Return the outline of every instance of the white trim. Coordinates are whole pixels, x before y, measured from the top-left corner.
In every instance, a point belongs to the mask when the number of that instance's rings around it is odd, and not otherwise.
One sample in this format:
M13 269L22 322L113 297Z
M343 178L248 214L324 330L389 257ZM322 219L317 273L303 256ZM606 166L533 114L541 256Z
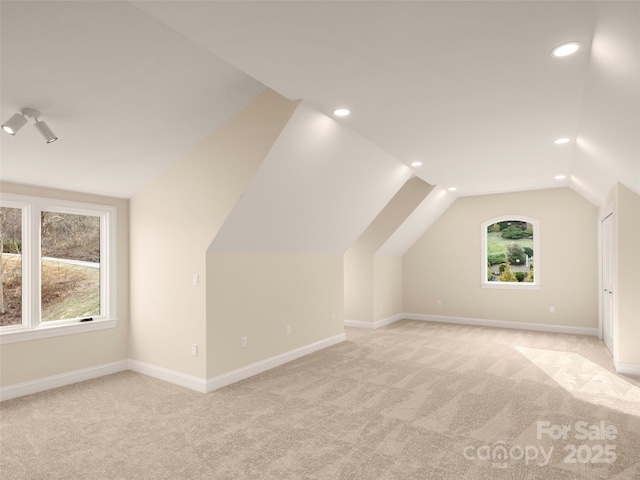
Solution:
M338 335L295 349L290 351L240 368L211 378L206 381L206 392L211 392L266 371L304 356L319 350L326 348L344 341L346 337L344 333Z
M403 318L411 320L429 321L445 323L449 323L503 328L527 330L580 335L599 336L599 328L590 328L545 324L512 322L496 320L436 315L420 314L404 314Z
M117 319L108 319L104 320L95 320L88 322L80 322L72 324L60 324L48 326L43 323L38 329L25 329L4 331L0 332L0 345L5 344L46 338L71 334L81 333L113 328L117 326Z
M370 329L374 329L374 324L373 322L369 322L353 320L344 319L344 326L347 327L355 328Z
M116 326L117 302L117 207L113 205L80 202L6 193L0 193L0 204L22 209L22 242L23 246L22 259L22 321L21 325L0 327L0 344L19 342L90 331L112 328ZM65 319L41 322L40 318L41 302L41 248L40 243L41 215L43 211L57 212L99 217L100 221L100 314L93 316L94 320L90 322L81 322L77 319Z
M136 372L194 390L202 393L206 393L206 381L201 378L195 377L179 372L136 360L129 360L129 369Z
M115 362L96 366L61 374L0 388L0 401L3 401L52 389L61 387L99 377L116 373L127 370L129 367L127 360Z
M480 283L481 288L494 289L503 289L526 290L540 290L540 285L535 283L527 282L511 282L494 281L490 282Z
M349 327L355 328L372 329L377 329L393 323L402 319L406 317L401 313L373 322L369 322L353 320L344 319L344 326Z
M343 333L252 364L207 380L188 375L172 370L135 360L127 360L106 364L4 387L0 387L0 401L7 400L48 390L122 371L129 370L197 391L203 393L207 393L289 362L314 352L339 343L345 340L347 336Z
M640 365L630 364L618 362L615 365L615 369L617 373L624 375L640 376Z
M598 244L598 304L599 339L603 339L603 281L602 283L603 270L602 266L603 260L603 233L602 224L604 220L610 216L615 214L615 203L611 200L598 216L597 231L598 236L597 240ZM612 356L614 360L614 366L617 362L617 345L615 332L617 331L616 305L614 300L613 311L611 338L612 336ZM616 216L613 217L614 225L614 237L612 246L614 259L616 258L615 228ZM617 292L616 277L616 270L617 266L614 261L613 270L614 292Z

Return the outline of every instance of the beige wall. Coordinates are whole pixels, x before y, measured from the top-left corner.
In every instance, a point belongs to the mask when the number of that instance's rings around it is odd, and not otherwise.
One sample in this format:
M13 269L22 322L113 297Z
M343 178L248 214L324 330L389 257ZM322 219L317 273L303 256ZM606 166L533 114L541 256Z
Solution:
M266 91L144 189L131 200L131 317L130 358L199 378L206 378L207 335L206 308L207 274L206 255L208 247L293 112L297 105L270 91ZM199 344L199 357L191 357L192 343ZM199 274L199 286L193 286L193 274Z
M375 304L374 307L374 321L382 320L398 314L403 313L403 257L399 256L378 256L376 255L373 260L373 296Z
M616 223L617 263L617 304L615 308L618 318L618 362L640 366L640 196L622 185L618 184L617 218Z
M640 367L640 215L640 197L622 184L618 183L609 193L599 209L602 214L613 204L615 230L614 273L614 333L617 349L616 362Z
M404 313L426 314L590 328L598 327L597 228L597 209L569 188L460 198L437 220L431 228L404 256ZM480 285L480 226L482 222L496 216L508 214L531 216L539 220L541 245L536 267L541 283L540 290L521 291L500 289L483 289ZM555 306L556 314L549 314L549 306ZM442 306L437 306L437 300L442 300Z
M376 252L426 197L433 187L417 177L413 177L407 181L344 255L344 275L345 319L372 323L381 312L380 303L385 311L391 311L391 306L385 306L385 302L380 301L373 296L375 291L388 293L388 289L380 290L382 279L375 280L374 257ZM393 290L398 288L387 285ZM394 313L402 313L400 309Z
M272 253L238 253L210 252L207 256L207 301L208 377L211 378L251 364L343 333L343 257L338 255L284 254ZM247 336L247 348L241 348L241 336ZM291 335L285 335L287 324L291 327Z
M0 386L7 386L128 359L127 351L129 320L129 204L127 200L3 183L0 186L2 192L113 206L117 207L117 310L118 320L116 328L0 345Z

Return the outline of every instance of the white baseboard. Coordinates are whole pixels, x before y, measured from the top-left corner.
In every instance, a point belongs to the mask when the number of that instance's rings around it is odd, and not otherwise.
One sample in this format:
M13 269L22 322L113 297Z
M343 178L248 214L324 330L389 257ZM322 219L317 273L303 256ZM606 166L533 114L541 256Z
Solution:
M136 360L125 360L97 366L0 388L0 401L7 400L127 370L131 370L140 373L204 393L210 392L260 373L345 340L345 334L343 333L258 362L206 380ZM599 329L542 324L522 323L461 317L441 316L422 314L398 314L372 323L352 320L344 320L344 325L350 327L376 329L402 319L428 321L516 329L598 336ZM617 363L615 366L618 373L628 375L640 376L640 366L631 364Z
M372 329L377 329L382 327L393 323L404 318L406 318L404 314L398 314L373 322L369 322L353 320L349 320L345 319L343 324L347 327L357 328Z
M3 401L52 389L57 388L87 380L124 371L129 369L128 361L125 360L83 369L26 382L12 385L0 388L0 401Z
M195 377L162 367L135 360L129 360L129 369L135 372L141 373L149 376L197 391L202 393L206 393L206 381L201 378Z
M369 322L345 319L343 323L345 327L359 328L366 329L374 329L374 324L373 322Z
M294 360L301 357L344 341L346 337L344 333L293 350L255 363L215 377L208 379L206 383L206 392L211 392L271 369Z
M640 376L640 365L616 362L615 367L616 372L623 375Z
M526 330L582 335L599 336L599 329L546 324L526 323L470 318L423 314L404 314L401 318L412 320L431 321L435 322L482 326Z

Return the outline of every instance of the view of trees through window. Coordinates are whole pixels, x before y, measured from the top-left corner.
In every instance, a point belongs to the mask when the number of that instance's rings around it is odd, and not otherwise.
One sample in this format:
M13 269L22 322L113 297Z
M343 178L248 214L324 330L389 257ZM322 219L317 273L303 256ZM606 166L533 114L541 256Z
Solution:
M65 213L42 211L41 219L41 321L57 320L100 315L100 217Z
M40 242L41 251L40 290L41 321L59 320L100 315L100 216L43 211L41 215ZM24 276L22 266L23 241L22 230L22 210L18 208L2 207L0 221L0 274L2 278L0 294L0 326L17 325L22 324L22 285Z
M17 325L22 324L22 209L18 208L1 207L0 212L0 276L2 280L0 284L0 326Z
M487 282L534 282L534 234L533 225L524 221L514 220L505 220L487 226Z

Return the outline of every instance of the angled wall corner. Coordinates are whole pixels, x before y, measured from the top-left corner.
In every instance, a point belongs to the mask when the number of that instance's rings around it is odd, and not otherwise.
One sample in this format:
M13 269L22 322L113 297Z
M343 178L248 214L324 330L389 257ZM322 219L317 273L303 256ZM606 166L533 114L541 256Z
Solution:
M208 247L283 129L297 105L267 89L231 119L173 165L162 175L130 200L131 223L131 321L129 353L131 359L202 379L206 378L207 341L206 334L206 253ZM194 343L199 345L199 357L191 357L191 347ZM198 275L198 282L194 282L194 275Z
M425 199L434 188L417 177L413 177L404 183L391 200L379 212L375 218L347 251L344 256L345 310L346 325L366 324L389 317L402 312L401 291L401 256L385 256L385 258L374 258L375 254Z
M271 364L271 360L293 352L306 351L313 345L324 344L344 335L344 253L362 233L411 175L411 169L335 120L321 113L305 102L301 102L210 246L207 253L207 342L208 346L207 371L211 385L258 365ZM242 347L241 337L246 337L246 347Z
M308 104L301 102L211 245L210 251L259 252L318 254L342 254L351 246L411 175L411 169L370 142Z

